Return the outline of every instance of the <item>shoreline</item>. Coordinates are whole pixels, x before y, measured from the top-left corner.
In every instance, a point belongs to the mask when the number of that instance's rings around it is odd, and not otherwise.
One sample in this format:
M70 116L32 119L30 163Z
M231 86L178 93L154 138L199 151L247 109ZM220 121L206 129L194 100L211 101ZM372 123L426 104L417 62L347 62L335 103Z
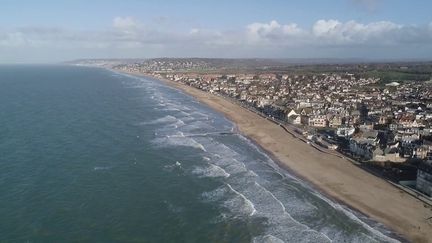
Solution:
M137 72L127 72L116 70L115 71L159 80L172 87L177 88L218 112L234 123L238 131L253 142L256 146L264 151L279 167L305 182L320 193L329 199L384 225L394 232L389 235L402 242L408 240L414 242L432 242L432 224L426 220L432 213L431 209L425 207L423 203L391 185L382 179L362 170L346 160L318 151L307 144L300 141L285 131L281 132L282 128L268 120L224 98L181 83Z

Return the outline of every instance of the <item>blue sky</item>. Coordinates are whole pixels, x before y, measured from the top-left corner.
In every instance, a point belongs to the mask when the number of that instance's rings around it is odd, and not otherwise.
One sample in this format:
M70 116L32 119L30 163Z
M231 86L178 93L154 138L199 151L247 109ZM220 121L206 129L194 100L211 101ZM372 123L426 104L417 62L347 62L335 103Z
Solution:
M263 1L212 1L208 0L156 1L124 0L120 1L103 0L83 1L26 1L0 0L0 63L31 62L55 62L78 58L100 58L157 57L161 56L176 57L188 56L207 57L237 57L320 58L324 57L335 58L415 58L432 59L432 1L424 0L411 1L401 0L323 0Z

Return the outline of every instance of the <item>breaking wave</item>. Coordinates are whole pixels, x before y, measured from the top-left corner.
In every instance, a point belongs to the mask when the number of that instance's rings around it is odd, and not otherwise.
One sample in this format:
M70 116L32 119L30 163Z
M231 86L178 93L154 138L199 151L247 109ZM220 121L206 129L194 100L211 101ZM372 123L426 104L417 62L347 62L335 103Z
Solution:
M194 174L196 174L202 177L225 177L225 178L230 176L230 174L228 173L222 168L218 166L213 164L209 164L209 166L203 167L195 167L195 169L191 172Z

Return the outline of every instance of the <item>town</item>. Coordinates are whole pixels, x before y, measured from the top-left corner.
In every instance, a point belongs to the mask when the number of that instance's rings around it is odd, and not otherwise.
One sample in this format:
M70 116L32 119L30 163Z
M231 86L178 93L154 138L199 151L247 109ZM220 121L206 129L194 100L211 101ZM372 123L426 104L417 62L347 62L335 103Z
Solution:
M273 64L259 70L257 66L250 69L233 67L232 63L224 67L220 65L213 65L205 59L151 59L145 61L119 65L115 65L114 69L130 72L141 73L182 83L213 94L223 96L241 105L288 127L309 144L318 145L326 151L337 153L350 159L372 173L399 184L412 193L431 198L432 194L432 86L431 80L419 81L395 81L383 83L379 77L363 77L354 72L350 73L347 68L341 72L324 72L320 73L283 71L280 65ZM409 68L405 66L400 66L401 71Z

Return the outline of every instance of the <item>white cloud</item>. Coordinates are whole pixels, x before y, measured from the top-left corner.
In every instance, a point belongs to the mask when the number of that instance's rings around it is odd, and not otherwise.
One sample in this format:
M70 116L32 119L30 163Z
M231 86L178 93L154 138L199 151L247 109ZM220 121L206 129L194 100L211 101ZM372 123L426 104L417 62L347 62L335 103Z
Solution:
M200 33L200 29L196 28L192 28L189 32L191 34L199 34Z
M430 32L428 28L422 27L400 25L387 21L383 21L373 22L365 24L354 21L341 22L337 20L332 19L328 20L317 20L310 29L304 29L293 23L283 25L276 21L272 21L268 23L255 23L251 24L246 27L245 41L251 44L255 44L281 46L338 46L355 45L360 46L373 44L379 46L393 44L421 41L420 39L424 39L424 33Z
M318 36L323 36L328 35L335 31L341 24L339 21L335 20L318 20L313 26L312 30L315 35Z
M4 33L0 35L0 46L17 47L23 46L27 44L28 44L28 42L24 34L20 32L10 32L8 33Z
M407 54L410 50L417 51L422 49L432 51L432 22L422 26L406 26L387 21L361 23L353 20L345 22L332 19L316 21L310 28L304 28L294 23L283 24L276 21L251 23L243 28L229 30L198 28L178 28L174 25L162 25L148 23L144 24L131 17L115 17L112 23L112 27L104 30L84 31L79 31L68 29L32 27L9 29L0 29L0 47L3 51L9 48L8 51L29 48L37 49L42 48L55 48L59 50L81 50L86 53L92 50L105 50L107 57L111 53L124 53L128 51L136 55L141 52L145 53L157 50L160 56L171 56L175 53L181 53L186 56L198 56L204 53L209 56L231 55L242 56L259 56L288 55L293 52L300 53L312 53L309 55L329 55L335 47L342 51L349 49L361 54L369 53L373 54L379 48L391 50L405 49Z
M398 42L391 36L401 30L402 30L403 26L387 21L374 22L367 24L362 24L355 21L350 21L343 23L336 20L319 20L312 26L312 32L315 37L330 44L365 44L371 41L377 41L386 42L393 41Z
M271 41L275 39L284 39L286 40L299 37L305 34L305 31L298 27L297 24L292 23L284 25L279 24L277 21L274 20L269 23L253 23L247 26L247 35L250 41L254 42L265 41Z
M77 31L53 28L22 28L6 31L0 29L0 45L5 46L9 45L18 46L22 45L47 44L67 45L67 43L79 45L86 42L88 47L93 43L99 47L101 42L105 44L101 46L113 46L121 45L136 47L137 43L146 44L162 44L166 45L175 44L213 44L222 43L226 45L232 44L236 45L240 44L255 45L281 46L285 45L322 46L330 45L334 46L355 45L359 46L372 44L381 45L391 44L424 43L432 40L432 22L425 26L405 26L386 21L373 22L365 24L354 21L341 22L333 19L316 21L310 29L300 28L296 23L280 24L274 20L267 23L253 23L248 25L242 30L235 30L231 31L200 28L192 28L187 31L180 31L173 29L165 29L156 27L147 27L130 17L116 17L113 21L113 26L112 30L94 31Z
M113 27L117 29L124 30L129 30L137 28L140 26L140 23L135 20L134 18L128 16L126 17L115 17L113 20Z

